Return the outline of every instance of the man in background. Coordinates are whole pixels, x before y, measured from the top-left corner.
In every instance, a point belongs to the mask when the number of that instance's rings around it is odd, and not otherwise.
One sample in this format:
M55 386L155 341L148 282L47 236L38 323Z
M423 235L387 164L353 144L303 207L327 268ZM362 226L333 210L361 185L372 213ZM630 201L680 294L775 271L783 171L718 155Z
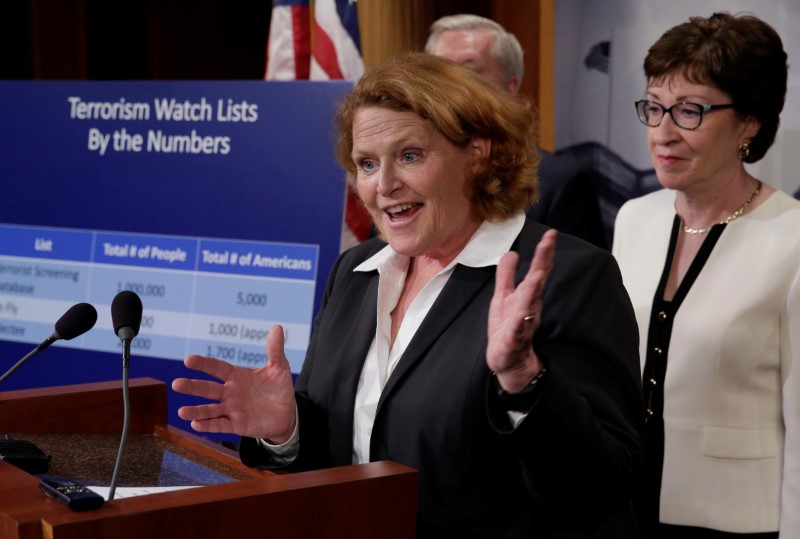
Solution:
M425 49L427 53L444 57L461 64L502 86L511 95L518 95L524 72L523 50L516 37L508 32L499 24L489 19L471 14L460 14L443 17L433 23Z
M460 14L442 17L433 23L425 49L427 53L447 58L463 65L495 82L512 95L519 94L524 74L524 54L518 39L493 20L471 14ZM597 194L591 180L572 159L563 159L540 149L542 157L539 169L540 195L539 201L526 210L529 217L562 232L576 236L606 249L609 245L600 212Z

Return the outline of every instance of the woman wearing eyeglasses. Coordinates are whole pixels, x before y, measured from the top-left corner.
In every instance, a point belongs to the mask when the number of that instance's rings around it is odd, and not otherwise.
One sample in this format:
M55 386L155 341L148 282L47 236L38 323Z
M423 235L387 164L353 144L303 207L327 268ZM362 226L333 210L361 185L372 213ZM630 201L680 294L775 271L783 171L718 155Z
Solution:
M639 327L646 423L646 469L637 503L643 538L800 537L800 203L748 173L744 164L760 161L774 141L787 87L787 57L780 38L770 26L755 17L717 13L708 18L695 17L667 31L650 49L643 65L648 84L645 98L635 104L640 121L647 126L647 140L655 171L664 189L625 204L618 213L613 247L636 312Z

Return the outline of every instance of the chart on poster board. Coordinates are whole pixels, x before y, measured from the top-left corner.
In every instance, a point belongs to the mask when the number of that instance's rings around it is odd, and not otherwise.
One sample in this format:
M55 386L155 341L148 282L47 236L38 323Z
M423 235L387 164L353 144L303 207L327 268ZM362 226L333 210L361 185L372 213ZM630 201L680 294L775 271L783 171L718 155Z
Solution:
M144 309L140 333L133 342L130 375L169 380L189 374L181 362L187 354L210 355L243 366L259 366L266 360L265 334L274 323L285 326L288 356L294 373L300 370L328 272L339 253L346 179L333 154L333 118L336 104L352 87L351 81L285 82L237 81L170 82L2 81L0 85L0 164L4 172L0 210L0 368L3 372L53 332L53 324L74 303L89 302L98 309L98 323L87 334L69 341L58 341L3 383L3 390L119 379L119 341L112 329L110 306L117 292L131 289L141 297ZM183 397L170 392L172 418Z

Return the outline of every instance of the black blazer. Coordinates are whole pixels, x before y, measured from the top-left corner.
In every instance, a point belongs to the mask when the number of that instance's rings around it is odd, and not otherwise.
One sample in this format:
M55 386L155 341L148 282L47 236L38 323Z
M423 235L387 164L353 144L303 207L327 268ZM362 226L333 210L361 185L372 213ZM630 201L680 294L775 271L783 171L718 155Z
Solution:
M488 306L493 293L495 268L457 267L390 376L382 393L371 438L370 461L392 460L420 470L418 536L502 537L637 537L629 507L631 486L640 461L641 399L637 325L614 258L607 252L565 234L558 237L554 267L545 291L541 325L535 337L534 347L549 369L532 412L515 431L500 408L485 360ZM353 268L386 246L376 238L345 252L333 267L302 370L296 385L300 432L300 454L288 469L301 470L352 464L354 399L362 366L375 334L378 272L352 272ZM547 228L529 220L513 246L521 255L518 281L525 275L536 244ZM243 438L240 448L242 460L250 466L271 467L270 456L251 439Z

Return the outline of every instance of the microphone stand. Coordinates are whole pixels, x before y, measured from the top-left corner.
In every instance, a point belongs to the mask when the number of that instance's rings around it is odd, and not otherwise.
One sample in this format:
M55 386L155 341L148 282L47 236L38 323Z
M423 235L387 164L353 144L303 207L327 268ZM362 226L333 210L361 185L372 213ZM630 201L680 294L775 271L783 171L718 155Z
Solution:
M114 499L115 492L122 461L125 451L127 442L130 419L130 406L128 386L129 386L129 375L130 349L131 339L123 339L123 381L122 388L123 392L124 416L122 434L111 482L108 499L110 501Z
M90 330L94 325L97 319L97 313L95 308L91 305L87 303L78 303L67 310L55 324L55 332L32 350L0 377L0 385L9 378L14 372L35 355L51 345L56 341L60 339L70 340Z
M21 359L5 373L0 378L0 385L7 379L20 367L30 359L42 350L48 347L58 339L55 335L49 337Z

